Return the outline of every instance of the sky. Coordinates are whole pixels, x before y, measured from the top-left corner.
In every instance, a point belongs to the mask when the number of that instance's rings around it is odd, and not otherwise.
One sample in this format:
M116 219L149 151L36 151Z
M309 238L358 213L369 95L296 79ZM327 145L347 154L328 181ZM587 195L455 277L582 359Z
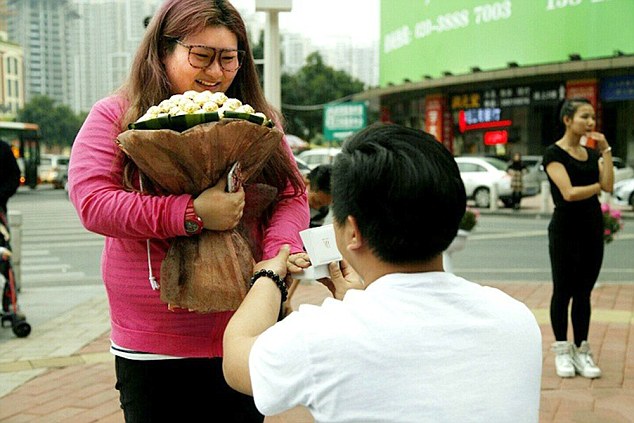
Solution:
M330 43L332 38L344 36L350 37L356 44L367 45L379 40L379 10L380 0L292 0L292 12L279 12L280 30L304 34L317 45ZM229 0L240 10L255 13L255 0ZM258 11L263 23L265 14Z

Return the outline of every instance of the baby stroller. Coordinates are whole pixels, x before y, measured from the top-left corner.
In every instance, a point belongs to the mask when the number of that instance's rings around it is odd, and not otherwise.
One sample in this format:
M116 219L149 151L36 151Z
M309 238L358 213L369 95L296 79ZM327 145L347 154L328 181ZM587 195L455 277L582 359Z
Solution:
M15 279L10 257L11 252L9 228L6 216L0 208L0 284L3 284L1 325L4 329L6 322L10 323L13 331L16 336L21 338L29 335L31 331L31 327L26 321L26 317L19 310L17 302L17 293Z

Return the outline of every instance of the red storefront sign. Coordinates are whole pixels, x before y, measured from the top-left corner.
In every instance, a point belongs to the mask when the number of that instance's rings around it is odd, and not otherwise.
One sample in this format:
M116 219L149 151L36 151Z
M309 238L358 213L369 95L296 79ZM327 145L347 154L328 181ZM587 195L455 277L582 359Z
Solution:
M584 80L577 80L567 81L566 86L566 99L575 98L584 98L590 101L595 111L596 119L596 130L600 131L602 126L602 108L601 104L598 100L598 84L596 79L588 79Z
M504 130L500 130L498 131L489 131L484 133L484 144L489 145L506 144L508 141L508 131Z
M566 99L575 98L584 98L590 101L594 109L597 110L598 87L596 79L588 79L586 80L575 80L567 81L566 86Z
M443 95L430 95L425 98L425 131L436 137L437 141L443 142L443 129L444 107L445 100Z

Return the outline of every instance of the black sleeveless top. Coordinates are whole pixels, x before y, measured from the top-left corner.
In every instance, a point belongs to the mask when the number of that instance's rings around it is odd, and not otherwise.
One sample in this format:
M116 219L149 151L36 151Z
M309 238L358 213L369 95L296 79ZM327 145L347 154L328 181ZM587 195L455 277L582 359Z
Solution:
M588 159L585 161L578 160L571 156L557 144L553 143L546 150L543 157L543 163L544 169L552 162L559 162L564 166L569 176L572 186L584 186L593 184L599 182L599 163L600 155L598 151L584 147L588 154ZM571 202L564 200L563 195L548 174L548 179L550 183L551 192L556 211L580 213L595 211L600 207L598 196L593 196L584 200Z

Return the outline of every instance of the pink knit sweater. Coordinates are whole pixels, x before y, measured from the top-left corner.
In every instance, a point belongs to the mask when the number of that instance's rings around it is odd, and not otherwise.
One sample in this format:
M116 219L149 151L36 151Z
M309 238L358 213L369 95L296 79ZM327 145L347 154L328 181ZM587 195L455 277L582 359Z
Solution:
M127 103L119 97L113 96L97 102L90 112L73 145L69 170L70 197L84 226L89 230L106 236L101 260L102 274L110 304L111 338L116 345L133 350L184 357L222 357L222 335L232 312L201 314L183 310L169 311L159 297L159 291L152 290L148 278L146 240L151 239L152 271L160 283L160 265L166 254L170 238L186 235L184 227L184 213L190 195L152 196L124 191L122 185L122 156L114 140L120 131L119 123ZM302 251L302 244L298 232L309 226L309 209L305 195L284 200L277 205L269 224L260 231L264 259L274 256L283 244L290 243L292 252Z

